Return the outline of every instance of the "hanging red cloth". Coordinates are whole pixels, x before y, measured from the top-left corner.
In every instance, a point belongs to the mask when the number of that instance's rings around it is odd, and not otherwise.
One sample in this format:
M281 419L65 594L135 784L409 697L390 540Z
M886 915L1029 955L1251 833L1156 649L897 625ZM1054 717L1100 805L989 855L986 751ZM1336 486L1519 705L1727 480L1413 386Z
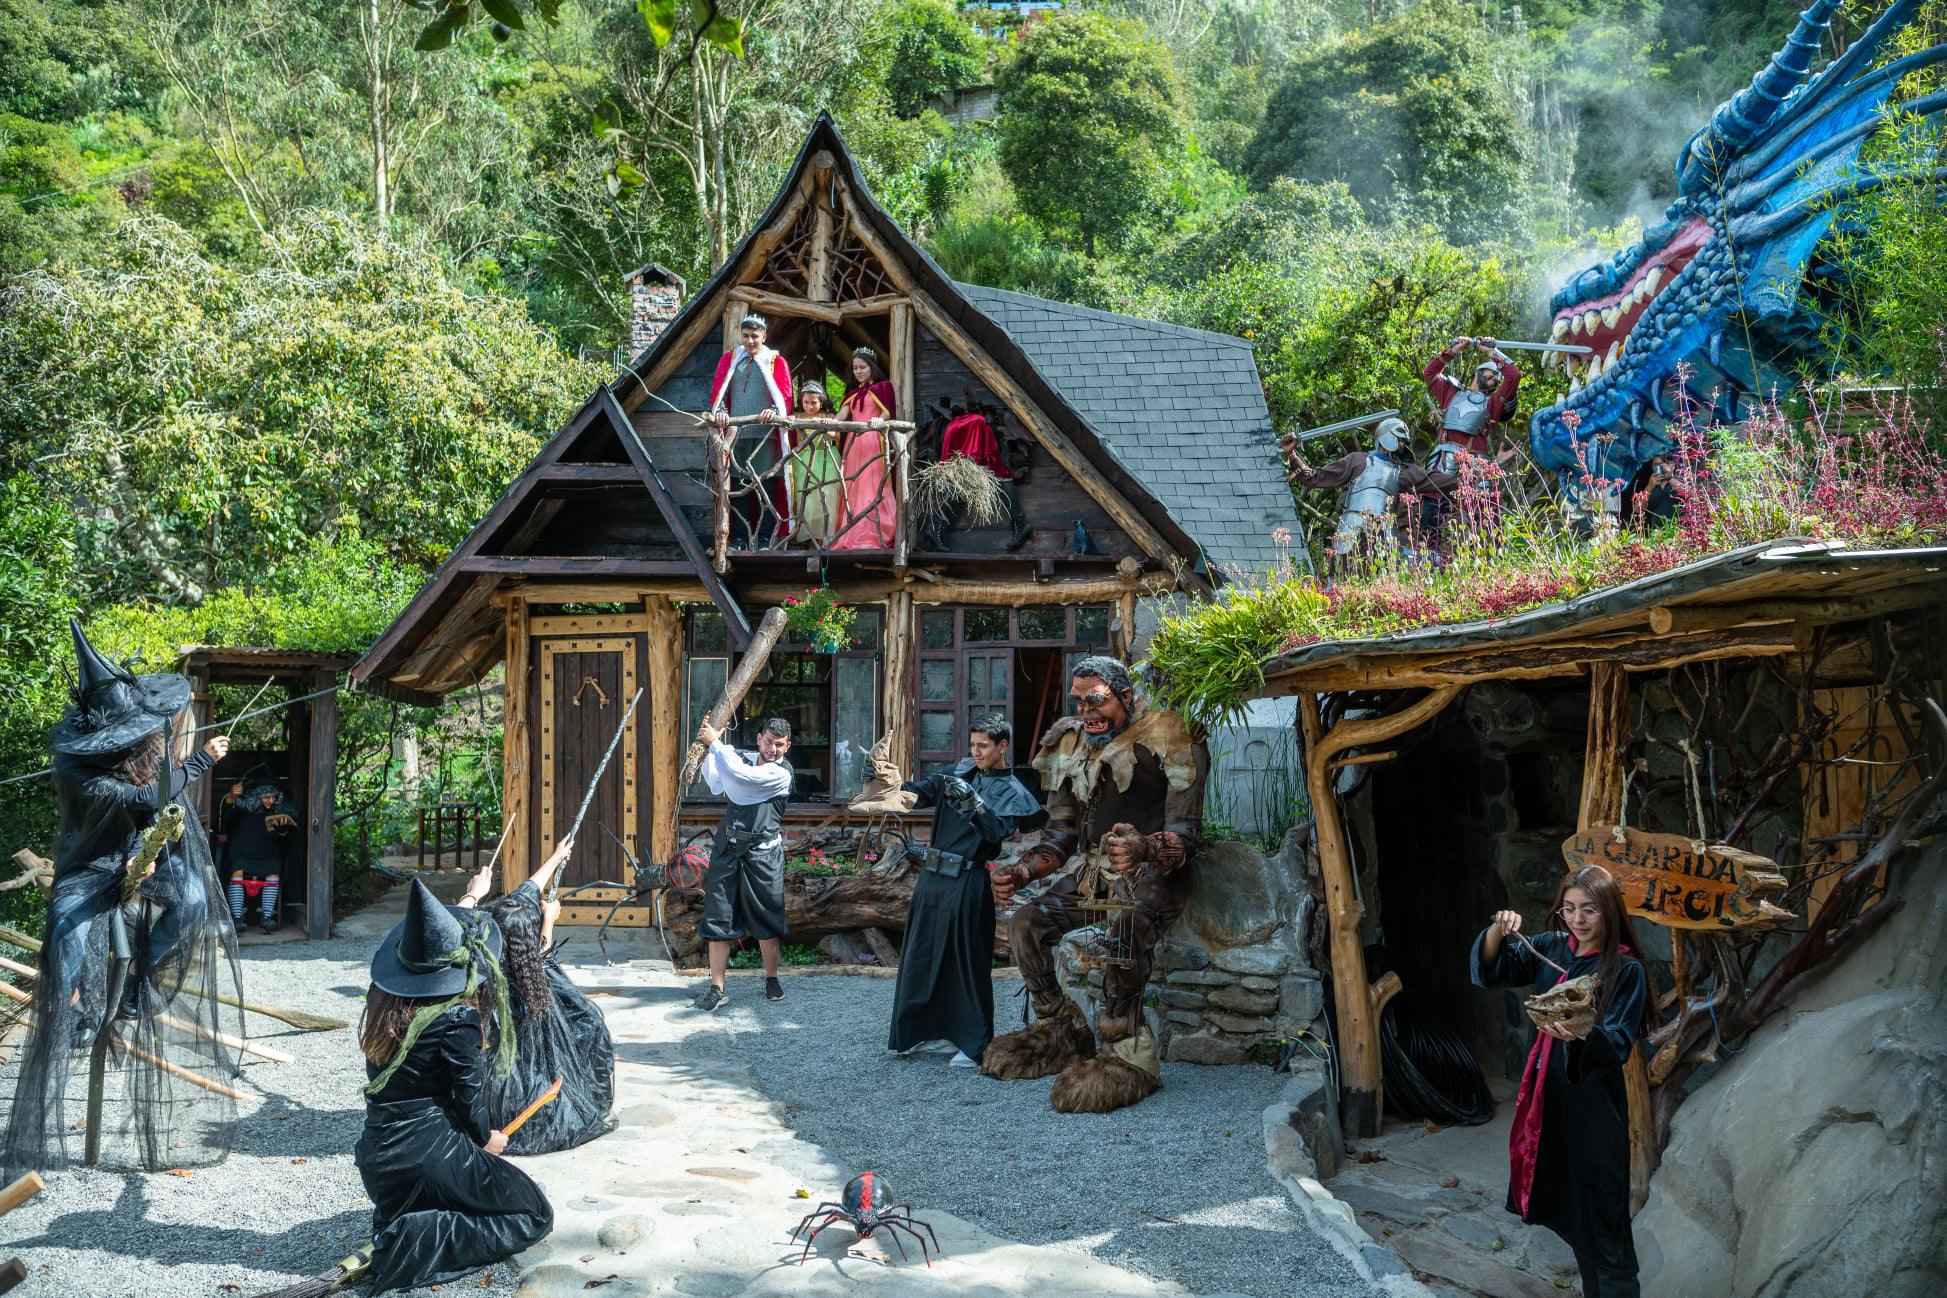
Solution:
M943 433L941 456L942 462L963 455L991 471L998 480L1011 481L1012 474L1001 451L999 441L983 414L971 412L950 420Z

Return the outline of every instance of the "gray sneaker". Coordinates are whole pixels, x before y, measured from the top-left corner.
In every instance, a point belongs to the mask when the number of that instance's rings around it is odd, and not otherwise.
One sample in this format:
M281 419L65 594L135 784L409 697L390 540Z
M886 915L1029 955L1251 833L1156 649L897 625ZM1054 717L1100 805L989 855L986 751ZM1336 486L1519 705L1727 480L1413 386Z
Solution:
M695 1000L695 1008L706 1013L715 1013L728 999L726 991L711 985Z

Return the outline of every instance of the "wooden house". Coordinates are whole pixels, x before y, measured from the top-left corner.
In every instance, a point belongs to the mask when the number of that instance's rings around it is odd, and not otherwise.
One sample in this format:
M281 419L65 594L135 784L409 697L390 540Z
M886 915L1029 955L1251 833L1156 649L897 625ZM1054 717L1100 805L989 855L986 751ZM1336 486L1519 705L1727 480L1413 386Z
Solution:
M796 819L825 820L859 787L866 752L886 734L904 771L927 770L962 756L969 719L1000 709L1015 725L1017 761L1065 706L1064 664L1089 651L1131 652L1141 598L1208 593L1229 571L1270 565L1275 528L1296 526L1251 349L1244 340L953 282L872 199L830 118L819 118L770 208L714 277L685 301L683 281L654 265L633 273L637 354L621 375L593 393L350 673L362 686L416 701L440 697L506 664L505 803L516 827L503 857L506 879L518 879L553 846L630 697L645 692L620 748L621 778L604 780L568 882L625 878L622 854L602 825L640 856L668 860L685 816L700 824L712 815L702 788L677 788L685 741L722 686L763 609L820 588L858 611L850 642L834 653L781 644L746 704L745 716L784 715L795 727ZM789 361L795 385L841 390L855 349L868 346L885 362L898 410L918 431L888 436L885 466L895 525L866 548L843 548L741 515L728 445L693 416L711 407L713 372L752 310L769 318L769 343ZM914 520L913 477L939 456L942 425L967 411L984 412L1006 445L1032 535L1012 550L1007 526L958 526L932 536Z

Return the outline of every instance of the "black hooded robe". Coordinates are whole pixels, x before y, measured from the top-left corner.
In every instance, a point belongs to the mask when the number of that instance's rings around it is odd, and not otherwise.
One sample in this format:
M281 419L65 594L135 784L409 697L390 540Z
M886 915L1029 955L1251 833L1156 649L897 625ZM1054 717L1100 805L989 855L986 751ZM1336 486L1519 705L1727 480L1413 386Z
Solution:
M1623 1068L1643 1021L1647 977L1639 960L1624 958L1614 988L1585 1040L1549 1043L1527 1211L1522 1212L1515 1183L1510 1185L1507 1210L1558 1235L1574 1249L1587 1281L1592 1267L1602 1279L1594 1292L1603 1295L1632 1293L1637 1264L1630 1227L1628 1109ZM1514 939L1504 941L1495 962L1482 966L1485 932L1477 938L1470 956L1471 981L1483 988L1531 984L1537 994L1568 978L1596 972L1599 954L1573 955L1569 935L1550 931L1532 936L1534 947L1569 971L1561 975ZM1523 1139L1518 1118L1512 1141Z
M918 807L936 806L931 843L933 851L953 854L963 862L956 875L926 867L918 877L910 904L899 966L888 1046L898 1052L931 1040L947 1040L976 1061L994 1036L992 969L995 940L995 903L987 867L1018 822L1039 810L1039 803L1010 772L984 772L968 757L950 771L973 786L982 803L970 818L943 801L944 773L905 783L902 788L918 795Z
M540 1242L552 1231L553 1212L540 1186L509 1161L482 1148L492 1129L488 1118L487 1087L492 1056L481 1048L481 1017L470 1005L457 1005L429 1023L384 1089L366 1100L366 1123L354 1152L361 1179L373 1205L374 1256L369 1294L441 1284L506 1260ZM382 1069L368 1061L368 1076L375 1079Z
M614 1049L611 1035L602 1012L573 982L551 955L544 957L545 971L554 1004L540 1017L530 1019L519 983L508 980L513 1024L518 1036L518 1056L507 1078L489 1078L489 1112L496 1126L505 1125L530 1105L559 1076L564 1082L559 1098L543 1107L509 1139L508 1154L526 1156L573 1148L605 1133L614 1097ZM532 922L538 932L543 898L531 879L521 884L502 904L522 906L536 912Z

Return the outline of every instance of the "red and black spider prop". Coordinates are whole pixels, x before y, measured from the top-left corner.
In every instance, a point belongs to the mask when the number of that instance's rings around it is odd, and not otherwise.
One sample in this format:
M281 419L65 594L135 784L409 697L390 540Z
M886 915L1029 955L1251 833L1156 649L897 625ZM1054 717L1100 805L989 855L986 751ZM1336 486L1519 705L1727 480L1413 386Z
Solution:
M598 929L596 939L605 963L612 963L606 950L605 938L610 924L623 906L653 903L655 918L666 952L671 950L663 924L665 893L700 893L703 875L709 863L710 851L707 841L712 831L706 828L695 832L669 864L640 862L626 844L605 825L598 822L599 826L620 849L631 868L633 878L630 884L601 880L585 883L563 890L563 895L567 897L594 890L610 890L618 893Z
M931 1265L931 1254L942 1252L931 1224L913 1217L911 1203L893 1204L884 1177L867 1170L846 1183L839 1203L824 1202L802 1219L790 1236L794 1241L810 1226L799 1261L803 1263L817 1234L827 1227L842 1221L850 1225L860 1240L870 1239L877 1230L884 1228L894 1241L903 1260L909 1257L898 1234L902 1230L911 1235L919 1245L927 1265Z

